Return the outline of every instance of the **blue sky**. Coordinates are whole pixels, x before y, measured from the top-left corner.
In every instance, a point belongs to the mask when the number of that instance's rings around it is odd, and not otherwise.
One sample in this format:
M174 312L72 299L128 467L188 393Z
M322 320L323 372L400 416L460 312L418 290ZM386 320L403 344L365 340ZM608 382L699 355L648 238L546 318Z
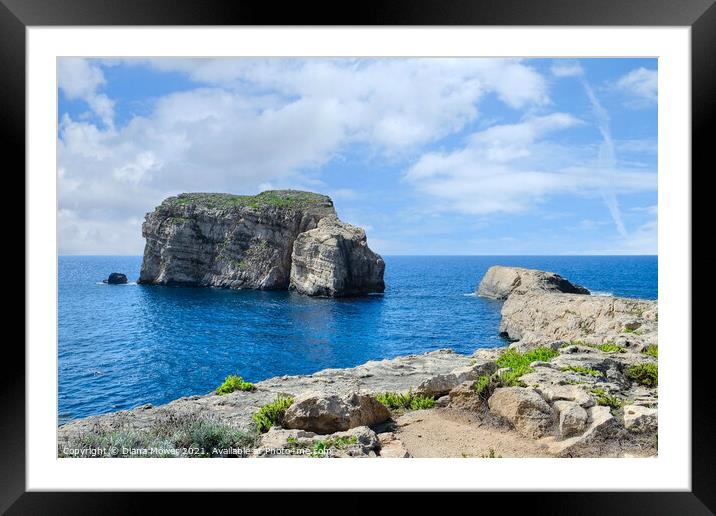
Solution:
M383 254L657 254L657 59L225 59L150 59L104 60L65 58L58 60L58 221L60 254L142 254L142 218L167 196L186 191L217 191L248 195L275 188L295 188L330 194L342 220L365 227L371 248Z

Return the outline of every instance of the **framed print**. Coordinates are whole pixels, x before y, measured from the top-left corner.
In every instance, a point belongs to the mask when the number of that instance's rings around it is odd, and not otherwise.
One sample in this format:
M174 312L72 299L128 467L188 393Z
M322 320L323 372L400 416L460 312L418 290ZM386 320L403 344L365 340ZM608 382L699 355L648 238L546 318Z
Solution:
M5 140L26 171L26 342L3 392L6 409L3 508L12 513L61 512L88 499L93 512L137 503L115 491L532 491L528 506L559 504L563 513L709 513L714 508L706 350L692 345L691 268L691 185L694 167L704 167L707 145L704 129L713 107L715 9L709 1L666 6L639 1L626 7L614 2L438 3L376 5L349 18L329 12L270 12L248 3L206 9L191 1L124 7L110 2L2 2L3 111L12 129Z

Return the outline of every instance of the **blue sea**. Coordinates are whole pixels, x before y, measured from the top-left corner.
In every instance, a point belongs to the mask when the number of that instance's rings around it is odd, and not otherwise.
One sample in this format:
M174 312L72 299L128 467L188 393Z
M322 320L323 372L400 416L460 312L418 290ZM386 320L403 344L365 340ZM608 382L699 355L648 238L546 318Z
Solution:
M182 396L207 393L219 385L227 374L238 374L253 382L278 375L308 374L329 367L351 367L372 359L380 359L450 347L458 352L471 353L477 348L507 344L498 335L501 303L474 296L475 287L490 266L498 264L550 270L584 286L596 294L657 299L657 256L504 256L386 256L385 293L357 299L316 299L289 292L247 291L137 285L141 256L60 256L59 263L58 421L62 423L75 418L131 408L146 403L161 404ZM128 285L108 285L100 282L112 272L123 272L131 279Z

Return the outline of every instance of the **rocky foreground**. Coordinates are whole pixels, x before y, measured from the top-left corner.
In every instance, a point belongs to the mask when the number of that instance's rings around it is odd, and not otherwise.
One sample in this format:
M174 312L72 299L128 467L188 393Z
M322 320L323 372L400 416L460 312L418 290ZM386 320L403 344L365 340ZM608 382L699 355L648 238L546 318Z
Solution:
M305 295L339 297L384 292L384 263L381 257L368 248L364 230L339 221L330 197L309 192L290 190L275 190L252 196L211 193L187 193L168 198L144 219L142 230L146 242L139 283L148 284L253 289L292 289Z
M469 356L445 350L366 363L354 368L324 370L311 375L277 377L241 387L229 393L186 397L158 407L147 405L128 411L96 416L66 424L58 428L58 448L60 456L94 456L88 449L101 449L99 456L137 456L127 450L157 448L150 456L175 456L164 449L181 447L180 455L279 457L283 456L384 457L436 456L431 450L440 450L440 456L500 456L599 457L652 456L657 453L658 315L657 302L559 292L574 287L564 285L509 293L503 306L500 331L513 341L507 348L479 349ZM490 282L504 276L487 273L480 287L483 291L496 292L504 287ZM465 446L480 446L491 443L484 455L465 454ZM515 273L524 276L524 268Z

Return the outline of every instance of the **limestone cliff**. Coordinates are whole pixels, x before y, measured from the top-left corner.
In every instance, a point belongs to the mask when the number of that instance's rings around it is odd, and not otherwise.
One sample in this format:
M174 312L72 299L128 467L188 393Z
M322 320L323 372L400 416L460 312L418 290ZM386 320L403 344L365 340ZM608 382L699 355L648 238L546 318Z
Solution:
M142 230L146 243L139 283L167 285L207 286L230 288L269 289L287 289L290 283L295 240L302 234L318 227L320 221L327 217L336 221L336 212L329 197L309 192L290 190L265 191L255 196L245 196L211 193L190 193L168 198L145 218ZM356 274L350 275L337 289L309 292L298 288L299 292L315 295L348 295L376 291L365 287L365 282L359 277L361 272L356 270ZM381 285L383 270L378 271ZM313 278L303 278L310 282Z
M334 296L359 295L373 292L383 292L385 287L383 279L384 265L382 258L368 248L364 230L344 223L335 218L327 217L319 222L317 228L305 232L299 235L295 241L293 249L290 288L309 295Z

